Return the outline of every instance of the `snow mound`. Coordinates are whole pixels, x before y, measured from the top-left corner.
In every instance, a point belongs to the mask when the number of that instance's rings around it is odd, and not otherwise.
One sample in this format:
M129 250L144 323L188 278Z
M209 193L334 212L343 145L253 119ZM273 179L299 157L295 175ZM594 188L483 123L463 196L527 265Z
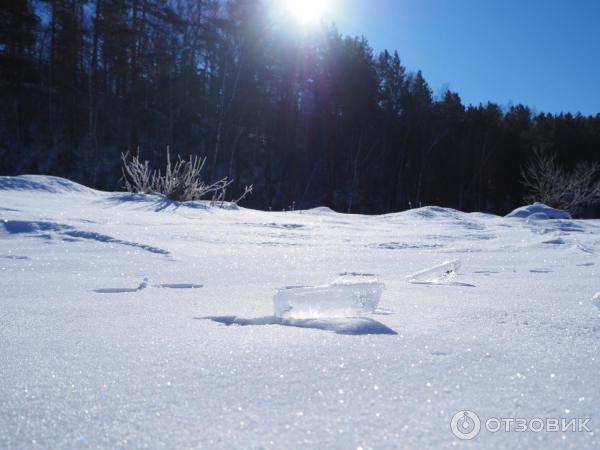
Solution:
M406 277L408 282L418 284L424 283L429 284L441 284L448 283L454 280L460 267L460 260L454 260L452 261L448 261L432 267L412 274Z
M11 176L0 177L0 190L31 191L44 192L56 194L63 193L94 193L94 190L82 185L60 177L35 175L20 175L22 176L9 177Z
M325 206L320 206L322 207L317 207L302 211L303 214L322 215L338 215L339 213L330 208Z
M526 218L532 220L566 219L572 219L569 213L565 211L553 208L541 203L534 203L534 204L521 207L513 211L506 216L507 217Z
M344 274L329 285L313 287L289 287L278 290L274 298L274 312L276 317L287 319L343 318L352 317L358 317L374 312L378 305L385 285L380 283L373 275L351 274Z

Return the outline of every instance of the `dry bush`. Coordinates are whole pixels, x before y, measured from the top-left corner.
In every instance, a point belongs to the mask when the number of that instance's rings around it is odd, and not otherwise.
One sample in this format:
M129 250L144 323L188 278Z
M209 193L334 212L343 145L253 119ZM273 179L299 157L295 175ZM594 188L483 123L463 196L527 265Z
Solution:
M153 185L153 176L148 160L142 163L139 159L139 154L128 160L129 152L125 154L121 153L122 164L122 179L125 183L124 187L128 192L137 193L150 193L154 190Z
M560 166L554 154L536 150L533 159L521 172L522 183L530 193L524 198L529 203L540 202L552 207L565 210L575 215L585 206L600 203L600 165L596 163L578 163L572 172L568 172Z
M139 154L129 159L129 152L121 155L123 165L122 170L125 190L134 193L158 193L164 195L173 200L183 202L203 199L212 196L211 200L212 204L224 201L227 188L233 181L226 177L210 184L205 183L202 178L202 171L207 159L191 155L187 161L178 156L177 160L173 163L170 156L170 151L167 147L167 163L164 174L160 170L153 170L149 165L148 161L140 161ZM233 203L236 203L252 192L252 186L245 188L245 193Z

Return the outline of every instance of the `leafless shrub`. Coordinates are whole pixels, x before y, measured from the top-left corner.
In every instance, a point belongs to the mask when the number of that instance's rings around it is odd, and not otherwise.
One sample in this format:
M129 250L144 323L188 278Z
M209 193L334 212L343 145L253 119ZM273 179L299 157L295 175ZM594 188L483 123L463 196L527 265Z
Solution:
M233 203L237 205L240 202L247 196L252 194L253 190L253 185L251 185L245 187L244 192L238 199L234 200L233 199Z
M121 155L123 166L122 170L125 187L129 192L140 193L148 193L155 192L164 195L173 200L182 202L198 200L212 195L211 205L224 200L227 188L233 181L226 177L211 184L205 183L202 178L202 171L207 159L191 155L187 161L178 156L177 160L173 163L170 156L170 151L167 147L167 163L164 174L160 170L151 170L148 161L140 162L139 154L129 159L129 152ZM251 185L240 198L236 203L253 191Z
M201 173L207 159L191 155L187 161L179 157L177 161L173 164L171 160L169 149L167 149L167 165L163 176L160 170L153 176L154 182L153 181L154 190L174 200L183 202L187 201L198 200L213 193L224 193L227 186L233 182L225 178L211 184L207 184L202 180Z
M575 215L585 206L600 203L600 184L598 180L600 173L600 163L579 163L570 173L561 167L557 160L555 155L537 149L532 160L521 172L522 182L529 192L525 199L528 202L540 202L549 206L565 210Z
M125 183L125 188L128 192L141 193L149 193L153 191L153 175L149 167L149 162L145 161L143 164L139 159L139 154L133 157L129 161L129 152L121 154L122 164L122 178Z

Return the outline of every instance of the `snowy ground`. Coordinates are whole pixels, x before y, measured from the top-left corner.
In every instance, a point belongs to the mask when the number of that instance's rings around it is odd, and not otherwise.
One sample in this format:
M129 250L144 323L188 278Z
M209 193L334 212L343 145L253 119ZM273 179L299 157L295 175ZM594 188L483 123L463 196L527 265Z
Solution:
M45 177L0 178L0 448L105 448L306 449L485 448L600 448L600 221L550 220L504 218L431 207L379 217L341 215L327 210L267 213L243 209L208 208L203 204L177 205L157 197L93 191L61 179ZM309 327L287 326L272 317L275 289L285 286L327 284L344 271L375 274L387 285L377 312L365 318L314 321ZM485 418L590 418L591 432L482 432L472 441L460 441L453 435L449 423L456 412L467 409ZM455 258L462 263L458 277L446 284L410 284L406 275Z

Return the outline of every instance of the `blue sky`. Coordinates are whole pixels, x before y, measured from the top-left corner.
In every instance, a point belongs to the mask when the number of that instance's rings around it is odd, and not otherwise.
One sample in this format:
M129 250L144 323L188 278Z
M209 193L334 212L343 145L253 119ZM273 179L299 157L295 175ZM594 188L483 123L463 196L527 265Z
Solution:
M343 34L365 36L376 50L397 49L405 66L412 71L421 70L436 94L445 86L458 92L466 104L478 104L493 101L503 105L523 103L540 112L581 112L586 115L600 113L600 0L331 0L328 19L334 21Z

